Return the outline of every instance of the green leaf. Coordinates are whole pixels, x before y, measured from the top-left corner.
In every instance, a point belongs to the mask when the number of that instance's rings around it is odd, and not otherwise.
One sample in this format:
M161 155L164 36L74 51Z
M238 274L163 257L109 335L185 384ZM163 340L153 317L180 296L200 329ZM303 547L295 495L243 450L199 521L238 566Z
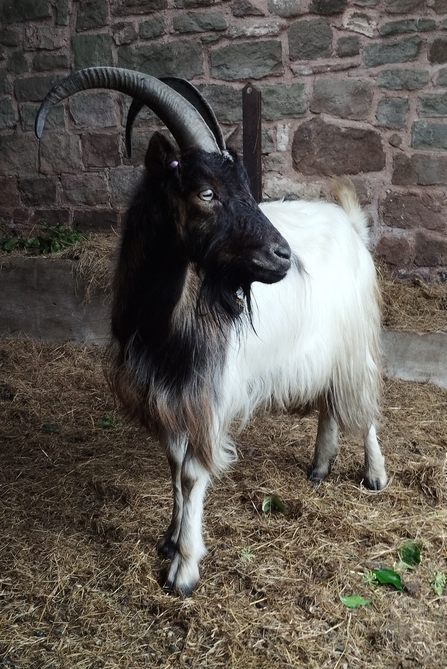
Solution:
M400 575L395 571L391 569L386 568L382 569L377 569L372 571L376 579L380 584L391 585L399 590L403 590L403 587Z
M56 434L60 432L60 428L58 424L48 423L44 423L42 426L42 431L48 433L52 433Z
M269 513L274 512L287 513L287 507L283 501L276 495L272 494L264 497L261 507L262 512L266 514Z
M410 540L403 545L399 551L399 556L402 563L409 568L413 568L420 564L421 558L421 554L423 543Z
M114 413L105 413L102 419L99 423L99 427L102 429L109 429L117 427L117 423L113 414Z
M447 576L441 572L437 572L434 576L431 582L432 587L436 595L442 596L443 592L447 585Z
M366 599L359 595L351 595L344 597L340 597L341 602L349 608L355 608L366 605L370 604L372 600L370 599Z

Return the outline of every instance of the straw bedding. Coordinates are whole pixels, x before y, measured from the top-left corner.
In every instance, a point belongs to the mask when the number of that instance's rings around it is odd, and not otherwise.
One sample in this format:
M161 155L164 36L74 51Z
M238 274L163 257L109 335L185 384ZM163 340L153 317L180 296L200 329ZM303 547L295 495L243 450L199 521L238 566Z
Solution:
M156 555L155 545L169 518L171 498L168 470L163 454L138 428L122 423L103 378L101 349L70 344L41 344L25 339L0 339L0 422L1 444L0 488L0 525L3 534L0 551L0 666L23 669L78 668L203 667L345 669L363 668L436 669L447 666L447 597L436 595L430 584L436 572L447 573L446 496L447 392L433 386L392 381L386 383L381 441L391 479L388 488L376 495L361 487L361 444L344 438L340 455L328 480L315 487L306 480L316 428L316 417L273 415L257 417L239 439L240 459L233 471L214 484L207 497L205 512L205 539L210 552L202 564L202 579L193 597L184 599L165 593L160 586L165 563ZM386 586L371 586L363 576L369 569L394 566L400 546L408 539L423 541L422 562L415 570L401 572L405 588L401 593ZM287 506L287 513L262 514L260 507L267 494L277 494ZM348 610L339 597L357 593L373 601L367 606Z

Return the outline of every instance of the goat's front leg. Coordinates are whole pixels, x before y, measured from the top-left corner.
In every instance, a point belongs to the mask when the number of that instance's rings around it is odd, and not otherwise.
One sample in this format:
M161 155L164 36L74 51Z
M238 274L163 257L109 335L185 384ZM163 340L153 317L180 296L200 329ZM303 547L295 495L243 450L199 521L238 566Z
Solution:
M321 399L320 406L318 428L312 467L309 478L312 482L318 482L325 478L330 472L334 460L338 452L338 426L336 420L332 417L328 411L325 401Z
M159 554L164 557L173 559L177 549L177 543L181 524L183 509L183 498L181 480L181 476L182 466L186 451L187 443L186 437L178 437L170 435L164 435L161 441L167 456L171 472L173 496L173 509L170 523L165 533L158 543L157 548Z
M203 501L210 477L208 471L192 456L186 453L183 460L180 475L180 484L182 500L182 508L181 519L175 546L174 535L171 535L171 540L175 547L175 552L168 573L166 587L185 595L191 594L199 579L199 562L206 553L206 549L202 537L202 525ZM174 523L175 508L171 524L176 525L177 519Z

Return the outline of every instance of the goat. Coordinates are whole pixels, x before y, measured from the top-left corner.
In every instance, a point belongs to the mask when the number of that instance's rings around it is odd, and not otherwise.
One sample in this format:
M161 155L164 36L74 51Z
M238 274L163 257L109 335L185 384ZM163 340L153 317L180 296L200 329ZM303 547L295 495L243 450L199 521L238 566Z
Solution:
M199 562L206 552L201 529L204 496L212 475L219 475L235 458L235 447L228 430L235 421L243 426L258 407L319 408L319 422L310 480L319 481L328 474L338 449L338 427L363 435L365 455L365 485L374 490L383 489L387 479L375 427L379 412L380 386L380 308L375 268L367 246L367 224L350 181L342 178L334 184L340 205L321 201L270 202L258 206L249 192L246 174L235 153L223 147L194 105L166 84L148 76L115 68L88 68L58 83L47 96L36 119L36 133L40 136L46 116L54 103L83 88L113 88L133 96L156 111L170 129L179 147L157 132L151 138L145 158L145 172L128 209L113 286L111 367L110 382L128 414L156 434L166 452L172 476L173 508L170 524L157 546L160 554L171 559L166 587L187 596L199 580Z

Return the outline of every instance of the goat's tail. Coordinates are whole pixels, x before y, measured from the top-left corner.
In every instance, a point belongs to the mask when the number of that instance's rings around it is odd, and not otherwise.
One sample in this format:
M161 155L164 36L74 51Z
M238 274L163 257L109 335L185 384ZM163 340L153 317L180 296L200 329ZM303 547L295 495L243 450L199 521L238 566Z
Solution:
M354 184L350 178L346 176L338 176L332 178L330 182L331 193L348 216L353 227L366 246L368 247L369 237L367 221L367 217L360 205Z

